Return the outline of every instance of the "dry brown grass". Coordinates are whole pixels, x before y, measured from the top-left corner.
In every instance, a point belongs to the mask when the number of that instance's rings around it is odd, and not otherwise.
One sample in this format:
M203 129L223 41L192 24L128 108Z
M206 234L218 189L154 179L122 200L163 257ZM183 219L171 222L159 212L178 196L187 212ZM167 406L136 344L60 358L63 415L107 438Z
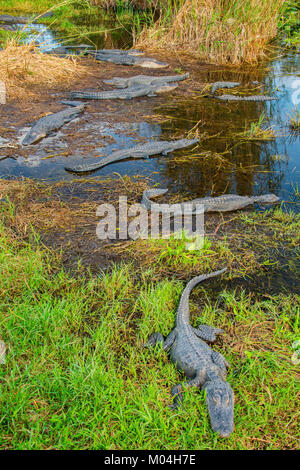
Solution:
M175 53L186 52L198 57L215 63L228 64L254 63L264 56L268 43L276 36L278 19L284 0L246 0L242 2L238 0L179 0L179 7L172 10L171 21L166 19L166 13L151 27L144 29L134 45L144 48L166 49L164 45L168 44L168 49Z
M18 45L15 41L9 42L4 50L0 51L0 79L5 83L7 92L7 99L17 98L20 99L30 98L35 95L37 87L44 87L51 88L63 83L69 83L88 71L73 58L62 58L51 55L39 53L32 45Z

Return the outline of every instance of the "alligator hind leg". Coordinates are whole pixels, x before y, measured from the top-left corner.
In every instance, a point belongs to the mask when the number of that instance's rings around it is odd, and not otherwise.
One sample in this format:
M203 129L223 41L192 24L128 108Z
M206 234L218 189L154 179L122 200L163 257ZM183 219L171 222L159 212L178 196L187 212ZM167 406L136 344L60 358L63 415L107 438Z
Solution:
M202 374L198 373L197 374L192 380L188 381L190 382L186 382L183 384L178 384L172 387L171 393L174 398L173 405L170 406L171 409L174 410L178 408L181 404L183 400L182 392L183 386L190 388L191 387L199 387L203 384L203 379Z
M199 325L198 329L194 328L193 329L194 333L201 339L205 341L211 342L215 342L217 339L217 335L223 333L223 330L207 325Z
M165 350L169 349L172 345L175 339L176 335L176 329L174 329L167 337L165 340L162 334L158 332L152 334L149 339L147 343L146 342L145 347L155 346L157 344L161 344L162 348Z

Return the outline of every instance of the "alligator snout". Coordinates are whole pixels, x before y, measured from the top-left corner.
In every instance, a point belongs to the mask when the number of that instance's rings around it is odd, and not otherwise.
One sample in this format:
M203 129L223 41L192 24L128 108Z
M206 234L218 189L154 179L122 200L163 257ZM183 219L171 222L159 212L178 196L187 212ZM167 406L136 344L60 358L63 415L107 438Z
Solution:
M228 437L233 432L234 424L234 397L233 392L229 384L220 380L209 381L205 387L206 391L206 400L210 417L212 429L222 437Z

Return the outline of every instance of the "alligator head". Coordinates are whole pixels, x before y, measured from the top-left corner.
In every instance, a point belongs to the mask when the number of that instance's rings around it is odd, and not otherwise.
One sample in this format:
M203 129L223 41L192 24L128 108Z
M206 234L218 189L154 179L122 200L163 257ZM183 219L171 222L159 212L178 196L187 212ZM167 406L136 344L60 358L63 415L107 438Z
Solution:
M33 144L37 142L46 136L46 133L43 131L40 132L32 130L27 133L22 141L22 145L29 145Z
M279 197L275 196L275 194L263 194L265 195L261 196L260 201L261 202L271 203L272 202L277 202L279 201Z
M279 201L279 197L271 193L269 194L262 195L257 197L258 202L265 203L275 203Z
M178 84L176 83L165 83L161 85L154 89L154 92L159 94L168 92L172 91L178 87Z
M222 437L229 437L233 430L234 424L233 417L234 419L234 397L233 392L229 384L219 379L208 382L204 387L206 391L206 400L209 412L212 428L216 432Z

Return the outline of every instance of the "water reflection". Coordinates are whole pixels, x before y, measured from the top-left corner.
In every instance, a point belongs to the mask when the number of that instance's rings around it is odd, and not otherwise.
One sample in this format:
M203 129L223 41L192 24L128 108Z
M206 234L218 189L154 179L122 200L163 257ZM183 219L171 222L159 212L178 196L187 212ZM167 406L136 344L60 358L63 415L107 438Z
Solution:
M189 158L183 161L173 160L166 161L163 170L168 186L190 192L202 197L207 194L236 193L243 195L260 194L264 192L273 192L284 199L294 200L294 188L300 185L300 168L299 155L300 145L299 134L291 132L288 125L291 114L295 106L294 97L300 95L300 82L298 90L295 85L300 81L295 72L299 70L300 60L299 55L294 54L280 58L269 64L270 71L265 67L251 75L249 71L243 74L225 71L210 72L199 76L199 80L212 82L222 80L250 82L259 79L265 82L264 91L269 92L275 89L279 100L275 102L256 103L246 102L223 103L209 98L200 98L185 100L173 99L154 111L163 116L172 116L162 127L165 134L179 135L190 130L198 121L200 132L210 137L201 142L201 151L191 153ZM263 112L265 115L266 127L272 126L278 137L269 141L242 141L234 136L248 128L252 121L256 122ZM211 158L203 157L203 150L211 152ZM215 153L222 154L222 159L213 157Z

